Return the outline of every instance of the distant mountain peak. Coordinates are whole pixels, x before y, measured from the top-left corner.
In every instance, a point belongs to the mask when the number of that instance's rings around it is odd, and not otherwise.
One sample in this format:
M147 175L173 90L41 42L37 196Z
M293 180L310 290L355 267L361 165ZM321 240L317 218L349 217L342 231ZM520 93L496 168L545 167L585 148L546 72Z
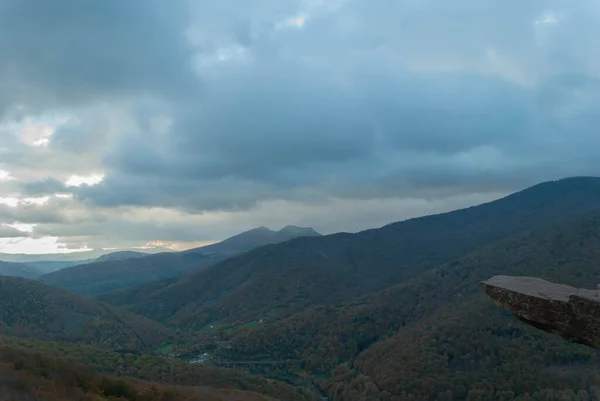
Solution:
M272 230L267 227L263 226L258 226L260 227L257 227L241 233L242 234L237 234L239 235L256 232L273 232L273 230Z
M321 235L315 230L311 227L303 227L292 225L288 225L286 226L277 232L284 234L291 234L300 236L311 235Z

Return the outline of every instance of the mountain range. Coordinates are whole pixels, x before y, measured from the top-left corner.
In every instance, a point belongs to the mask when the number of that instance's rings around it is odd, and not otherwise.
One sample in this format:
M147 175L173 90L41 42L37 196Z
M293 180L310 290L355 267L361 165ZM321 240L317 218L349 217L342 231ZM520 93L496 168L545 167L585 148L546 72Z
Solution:
M266 379L237 370L216 368L211 366L186 363L177 359L170 359L145 354L109 351L92 347L62 343L24 340L17 337L0 337L0 400L5 401L47 400L58 401L96 401L113 400L142 401L260 401L284 400L289 401L316 401L317 397L308 389L299 388L279 381Z
M175 333L162 325L127 311L27 279L0 275L0 400L89 400L174 401L186 400L227 401L231 400L248 401L288 400L293 401L317 401L313 390L249 374L241 371L196 364L159 355L163 349L169 349Z
M344 233L320 236L308 229L287 228L281 231L310 234L278 241L269 229L255 229L215 246L176 253L152 255L72 267L45 277L59 277L58 286L97 297L93 300L26 279L5 277L12 291L0 307L7 315L0 319L13 335L50 340L77 341L112 348L131 346L150 359L147 349L159 347L183 356L208 353L214 365L231 366L306 389L313 386L335 401L414 400L592 400L600 397L599 355L583 347L570 344L519 322L496 306L479 289L478 282L496 274L531 275L579 287L595 288L600 279L600 177L576 177L539 184L493 202L450 212L407 220L354 234ZM75 340L63 322L58 336L46 336L37 328L49 323L35 316L68 316L76 313L100 318L110 328L103 337L90 332L83 340ZM128 331L110 316L126 316L120 322L137 322ZM142 343L132 338L138 331L151 337ZM110 308L111 314L99 314L102 308ZM52 321L68 322L66 317ZM146 334L155 329L159 335Z
M311 228L304 228L292 226L287 226L277 232L264 227L253 229L224 240L218 243L181 252L172 252L123 258L109 258L115 254L107 255L90 263L73 266L41 276L39 281L77 293L88 295L95 295L155 280L176 277L184 274L198 271L210 265L234 255L239 254L263 245L283 242L299 236L321 236Z
M503 387L515 389L505 383L522 383L526 376L530 381L527 390L532 392L550 387L557 379L573 381L585 375L589 380L599 380L595 365L600 361L597 354L579 346L574 346L517 322L507 313L497 308L479 292L478 282L499 273L537 276L574 285L591 288L600 280L600 272L594 267L600 254L600 209L579 218L530 230L487 245L414 278L361 298L337 305L312 307L292 316L252 327L240 325L223 337L228 340L219 344L223 356L241 358L304 358L310 361L308 369L317 375L332 371L351 360L352 375L366 378L376 384L379 392L395 393L394 389L400 388L440 399L448 391L457 391L452 381L459 381L464 390L485 388L487 383L496 383L496 392ZM334 379L325 386L335 386Z
M6 275L13 275L29 278L33 278L69 267L102 261L119 260L148 255L146 252L132 251L117 251L108 253L98 252L94 252L94 254L100 253L100 256L88 259L79 259L83 253L91 257L90 252L77 252L73 254L59 255L36 255L14 254L4 254L0 253L0 264L4 264L6 270ZM9 274L8 265L14 273ZM4 274L1 269L0 267L0 274Z
M489 243L552 221L559 221L588 212L600 206L600 180L593 178L581 178L541 184L490 203L447 213L417 218L354 234L343 233L319 237L302 237L280 244L261 247L235 257L229 258L194 275L184 277L174 282L152 283L145 287L134 287L115 293L107 294L100 299L132 310L153 319L183 327L197 329L219 323L238 323L293 314L313 305L331 305L384 289L389 286L411 278Z
M600 179L584 177L543 183L493 202L453 212L413 219L355 234L337 234L316 238L300 238L281 244L266 246L222 261L198 273L169 282L156 282L100 296L101 300L114 303L170 326L206 334L202 346L225 360L301 360L303 371L317 380L321 388L334 400L399 399L471 399L479 395L498 399L518 399L528 392L553 395L572 387L592 391L592 384L600 385L600 376L593 367L600 360L589 351L556 339L519 324L479 293L478 282L495 274L534 275L588 288L600 279L595 265L600 253Z
M0 260L11 262L21 262L30 263L45 262L68 263L75 263L79 264L85 262L98 260L97 259L109 254L116 254L130 252L134 254L138 253L149 254L167 252L171 250L169 248L159 247L154 247L150 248L144 248L142 252L137 249L125 249L119 250L95 249L87 251L83 251L66 253L38 254L22 254L0 253Z
M114 307L27 279L16 277L0 276L0 334L5 335L89 344L105 347L129 349L152 349L173 339L171 331L157 322L138 316L125 310Z
M43 274L41 270L30 264L26 263L10 262L0 261L0 275L11 276L16 276L28 278L37 278Z

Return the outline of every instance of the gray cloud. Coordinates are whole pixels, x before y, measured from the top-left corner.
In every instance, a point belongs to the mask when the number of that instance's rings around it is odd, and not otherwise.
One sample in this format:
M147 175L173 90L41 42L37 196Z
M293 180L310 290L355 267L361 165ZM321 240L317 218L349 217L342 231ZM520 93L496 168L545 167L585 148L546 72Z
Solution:
M48 223L59 223L63 224L70 223L76 223L76 221L71 221L65 214L65 209L60 209L71 206L68 203L62 202L51 201L47 204L42 206L29 204L21 204L16 207L0 204L0 222L12 223L17 222L29 224Z
M13 238L28 237L29 233L21 231L9 226L1 225L0 226L0 238Z
M166 207L197 214L219 211L256 213L265 202L300 204L322 211L325 204L357 201L356 205L393 198L470 199L470 194L509 192L543 180L572 175L597 175L599 137L596 132L600 94L600 56L590 50L600 33L600 9L595 2L461 0L450 5L443 0L419 1L300 0L285 2L270 0L177 1L81 2L75 5L65 0L40 4L31 0L0 0L0 50L8 62L0 65L0 109L23 102L27 112L61 111L75 118L57 128L47 149L34 149L9 134L0 134L0 156L13 174L27 178L18 188L23 195L39 196L63 190L66 176L104 171L107 178L99 185L69 189L76 197L64 212L52 213L52 205L4 210L4 215L40 223L37 233L68 237L101 235L106 231L129 241L153 230L158 238L185 241L209 236L176 222L171 226L118 220L122 207ZM316 222L324 221L315 214L304 214ZM86 213L92 218L86 225L81 220ZM73 206L86 212L68 213ZM328 227L344 226L331 220Z
M34 230L34 234L40 236L49 235L69 238L85 235L89 241L100 238L108 239L118 237L120 241L127 241L140 243L148 239L148 233L151 232L153 240L164 240L177 242L211 240L214 239L209 233L201 232L191 224L182 224L182 222L163 224L156 224L150 221L133 222L121 221L99 222L87 222L83 221L76 225L53 224L45 224ZM110 246L106 244L103 246Z
M49 195L53 195L57 193L66 192L67 188L63 183L53 178L46 178L38 181L23 182L19 185L21 194L31 197L41 197Z
M177 0L168 3L157 0L134 0L125 2L114 0L100 2L88 1L73 2L66 0L40 2L32 0L1 0L0 5L0 51L3 55L3 61L0 65L0 84L4 104L15 102L34 108L66 105L73 106L99 99L108 100L142 94L162 96L189 92L197 84L190 67L189 53L184 35L187 25L187 1Z
M221 100L218 96L182 124L175 126L168 136L129 138L106 162L112 171L102 185L78 190L79 197L104 206L131 204L192 207L197 210L231 209L249 207L264 199L296 199L303 194L313 196L349 196L348 187L377 196L395 196L428 185L427 177L437 172L443 174L447 185L460 184L463 178L462 170L471 168L452 159L456 154L485 146L507 150L532 127L531 93L493 78L455 76L449 73L437 78L439 83L424 82L420 77L403 77L400 83L390 75L377 81L358 93L309 77L293 74L264 81L251 74L245 82L223 91L229 94ZM480 158L482 179L486 172L484 165L492 162L511 162L507 160L490 160L485 153ZM490 90L469 89L474 82L483 84ZM405 179L391 182L390 177L404 173ZM447 98L463 98L449 104ZM276 68L265 73L277 74ZM436 97L440 92L446 92L446 96ZM500 110L501 103L510 105Z

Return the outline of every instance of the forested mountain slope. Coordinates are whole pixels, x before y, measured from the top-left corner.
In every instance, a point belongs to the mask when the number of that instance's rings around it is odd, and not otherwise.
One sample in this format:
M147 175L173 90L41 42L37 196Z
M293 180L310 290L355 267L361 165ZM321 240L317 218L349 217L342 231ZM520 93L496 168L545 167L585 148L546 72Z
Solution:
M600 209L583 216L514 236L482 247L463 257L378 293L342 305L311 308L291 317L251 327L238 327L223 335L228 341L219 345L218 354L225 358L303 359L306 372L331 377L322 384L334 400L365 400L370 394L375 397L396 396L415 400L464 399L470 391L473 399L544 399L551 396L557 399L572 399L567 390L584 390L589 393L600 384L597 353L530 328L493 304L481 291L478 282L496 274L529 275L580 287L594 288L600 279L597 263L600 258ZM537 398L527 398L526 393L538 392Z
M263 227L247 231L215 244L181 252L171 252L123 258L120 252L106 255L93 262L70 267L43 276L39 279L45 283L77 293L87 295L95 295L157 280L175 277L192 272L196 272L210 265L236 254L244 252L262 245L277 243L301 236L320 236L317 232L309 228L302 228L289 226L279 231L273 231ZM125 255L131 256L131 252Z
M117 294L108 294L100 299L125 306L138 313L179 327L200 329L215 324L250 321L295 313L313 305L332 305L379 290L408 279L463 255L477 248L527 229L546 224L550 221L559 221L589 212L600 205L600 179L582 177L543 183L496 201L478 206L442 214L413 219L354 234L337 234L320 237L303 237L280 244L262 247L216 264L193 276L150 286L123 291Z
M42 339L64 341L97 345L105 347L132 349L147 349L155 347L169 340L172 336L171 331L160 324L122 309L111 306L33 281L17 277L0 276L0 334Z
M234 370L187 364L183 362L132 354L123 355L89 348L74 348L68 345L23 342L0 339L0 360L0 400L7 401L41 400L50 401L99 401L103 400L158 401L317 401L316 396L308 390L297 388L283 383Z
M288 225L277 232L266 227L259 227L233 236L217 243L185 251L183 253L193 253L214 254L231 255L241 253L255 248L261 246L283 242L287 241L291 239L305 236L312 237L317 237L322 235L310 227L300 227Z
M10 262L0 261L0 275L11 276L15 276L33 279L38 277L42 275L42 272L34 266L30 264L26 263L14 262Z

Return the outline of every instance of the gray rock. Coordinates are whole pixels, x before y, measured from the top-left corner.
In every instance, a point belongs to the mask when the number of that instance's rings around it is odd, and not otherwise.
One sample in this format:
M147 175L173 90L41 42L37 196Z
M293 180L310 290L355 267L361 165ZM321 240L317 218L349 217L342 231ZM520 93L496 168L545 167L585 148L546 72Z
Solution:
M539 329L556 334L569 341L586 345L596 349L600 349L600 298L597 290L581 289L562 284L558 284L534 277L495 276L481 283L485 291L496 303L509 311L522 321Z

